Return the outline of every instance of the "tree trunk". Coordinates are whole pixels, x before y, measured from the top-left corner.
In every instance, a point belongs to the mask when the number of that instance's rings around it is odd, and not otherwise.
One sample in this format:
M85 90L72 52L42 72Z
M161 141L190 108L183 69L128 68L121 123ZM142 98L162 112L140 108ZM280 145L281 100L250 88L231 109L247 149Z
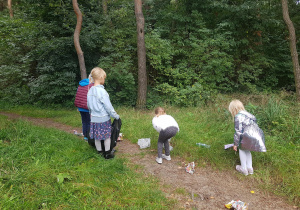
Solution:
M8 2L7 3L10 15L10 18L13 18L13 14L12 5L12 0L8 0Z
M147 83L146 62L146 52L144 36L144 18L142 10L142 0L135 0L135 12L137 27L137 46L138 66L138 91L136 107L139 109L141 109L145 108L146 104L147 92Z
M3 11L4 9L4 2L0 1L0 11Z
M80 68L81 75L81 79L83 79L87 78L86 68L85 65L84 56L80 46L79 40L80 30L81 32L82 20L82 14L78 6L77 0L72 0L73 7L76 15L77 17L77 22L76 27L74 33L74 43L75 47L78 57Z
M288 28L289 32L289 36L290 48L293 65L294 74L295 80L296 93L298 101L300 102L300 69L299 64L298 55L296 47L296 35L294 26L289 16L288 5L287 0L281 0L282 4L283 18Z
M107 13L107 0L102 0L102 3L103 13L106 17Z

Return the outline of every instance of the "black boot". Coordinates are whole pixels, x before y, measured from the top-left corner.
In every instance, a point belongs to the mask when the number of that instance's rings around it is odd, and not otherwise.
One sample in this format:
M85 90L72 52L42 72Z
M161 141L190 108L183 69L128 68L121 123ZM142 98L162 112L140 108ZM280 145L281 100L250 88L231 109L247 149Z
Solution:
M106 159L110 159L114 158L114 154L111 153L111 151L105 151L104 154L104 158Z
M112 151L108 150L110 151L105 151L105 148L104 141L101 141L101 145L103 153L103 157L106 159L110 159L114 158L114 154L110 152Z

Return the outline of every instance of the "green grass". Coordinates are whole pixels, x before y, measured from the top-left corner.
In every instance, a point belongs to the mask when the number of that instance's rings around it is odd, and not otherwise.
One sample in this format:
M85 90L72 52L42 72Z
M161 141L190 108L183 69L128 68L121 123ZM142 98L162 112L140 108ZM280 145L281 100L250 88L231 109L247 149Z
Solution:
M250 102L249 106L257 117L259 122L265 133L267 152L263 153L252 152L255 174L248 179L252 179L260 185L262 189L284 196L292 203L296 205L300 205L300 145L300 127L299 104L286 100L282 100L278 102L273 98L261 99L258 96L252 97L256 100L251 101L251 96L247 96L245 105ZM186 108L166 107L167 114L172 115L178 122L180 129L179 133L172 139L171 143L174 148L172 152L172 156L181 157L188 161L195 161L198 167L212 167L221 170L229 171L231 174L235 169L235 165L239 163L239 155L232 150L224 150L224 145L233 142L234 127L232 118L227 110L231 98L222 97L213 104L204 107ZM158 134L153 128L151 122L154 115L154 110L142 111L138 111L132 108L120 107L116 109L122 120L123 125L121 131L125 138L136 144L139 138L151 138L151 149L156 150ZM75 126L80 126L81 122L79 113L74 110L44 110L37 108L26 109L25 112L23 107L17 107L10 110L17 113L32 116L41 117L47 116L60 122ZM196 145L199 142L212 146L207 149ZM274 109L278 110L283 114L278 115ZM232 174L240 176L237 172Z
M2 106L2 110L0 110L0 111L11 112L21 115L38 118L51 118L52 120L72 126L76 127L80 127L81 125L81 118L80 114L77 110L76 108L71 109L53 108L44 108L27 105L19 106L9 106L5 104Z
M214 168L231 172L235 170L235 165L239 164L239 155L231 149L225 151L223 145L233 143L234 126L233 119L225 108L216 109L214 105L209 107L195 108L175 108L173 107L167 108L167 113L173 116L177 121L181 131L172 139L171 144L176 148L172 152L172 156L178 156L182 157L189 162L195 161L198 167L204 167L209 166ZM295 127L295 123L299 122L299 116L287 115L288 121L280 127L273 127L272 130L265 129L266 145L267 149L267 153L252 152L255 174L250 177L260 184L261 188L279 195L285 196L289 201L297 205L300 203L300 147L299 142L300 131L299 124ZM153 115L153 111L142 112L131 109L121 109L117 110L123 119L124 124L122 130L126 137L136 144L137 139L147 137L151 138L151 149L156 150L158 134L153 128L151 122ZM199 142L210 145L210 148L199 147L195 144ZM241 176L237 172L236 176ZM297 137L298 141L294 141Z
M127 167L126 160L117 157L112 160L106 160L100 156L87 144L75 136L58 130L41 128L20 120L18 121L10 121L0 115L0 151L1 155L0 162L0 209L93 209L104 208L119 209L124 208L137 209L148 208L169 209L174 207L175 201L167 199L159 188L156 180L152 177L145 177L141 174L134 171Z

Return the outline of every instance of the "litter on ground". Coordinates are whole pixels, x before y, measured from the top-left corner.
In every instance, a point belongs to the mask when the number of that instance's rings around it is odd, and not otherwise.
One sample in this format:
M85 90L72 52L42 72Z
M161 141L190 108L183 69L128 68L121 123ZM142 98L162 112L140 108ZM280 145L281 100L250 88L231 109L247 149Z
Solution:
M248 204L239 200L236 201L232 200L232 201L226 204L225 203L225 207L228 209L241 210L247 210L248 208Z
M194 167L195 167L195 163L193 162L189 163L188 164L185 169L186 169L186 172L192 174L195 172Z
M234 144L228 144L224 145L224 148L225 150L234 146Z
M78 136L83 136L83 133L78 133L77 130L73 130L74 134Z
M138 139L138 145L140 146L140 150L141 149L147 148L151 146L151 142L150 138L141 138L143 139Z

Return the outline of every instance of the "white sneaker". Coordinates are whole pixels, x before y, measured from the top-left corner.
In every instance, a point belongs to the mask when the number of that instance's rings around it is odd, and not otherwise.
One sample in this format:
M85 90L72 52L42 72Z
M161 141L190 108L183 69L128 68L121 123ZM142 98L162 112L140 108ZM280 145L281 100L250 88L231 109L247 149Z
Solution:
M248 170L248 172L251 176L254 172L253 168L247 168Z
M156 157L156 162L160 164L162 164L162 158L160 158Z
M245 175L246 177L248 174L248 170L245 170L245 169L240 166L242 165L237 165L236 168L237 171Z
M170 161L171 159L170 155L168 156L167 156L164 154L162 154L162 158L166 159L166 160Z

